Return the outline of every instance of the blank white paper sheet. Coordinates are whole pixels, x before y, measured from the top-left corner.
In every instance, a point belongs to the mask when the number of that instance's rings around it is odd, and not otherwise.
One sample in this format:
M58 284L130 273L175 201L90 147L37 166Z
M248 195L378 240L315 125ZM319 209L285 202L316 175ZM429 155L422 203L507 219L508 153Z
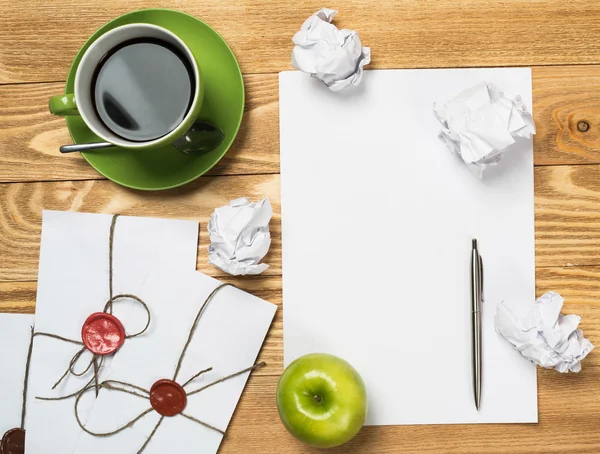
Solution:
M535 300L533 170L533 140L523 140L507 153L498 166L488 169L483 179L474 178L459 157L451 153L437 138L441 126L431 110L434 101L446 101L465 89L486 80L506 92L520 94L531 110L531 70L509 69L411 70L366 71L361 85L355 89L333 94L319 81L298 72L280 73L281 166L285 365L308 352L328 352L348 360L365 379L369 400L368 425L471 423L537 423L536 369L494 331L495 308L500 301L528 303ZM475 410L471 370L470 259L472 238L477 238L484 265L483 344L483 385L480 411Z

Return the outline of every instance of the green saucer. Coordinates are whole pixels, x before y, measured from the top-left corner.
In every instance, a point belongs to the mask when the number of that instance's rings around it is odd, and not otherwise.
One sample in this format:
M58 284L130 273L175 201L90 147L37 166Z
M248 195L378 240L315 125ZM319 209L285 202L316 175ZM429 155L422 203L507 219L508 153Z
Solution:
M87 41L75 58L66 81L65 93L73 93L75 74L82 56L90 45L103 34L116 27L132 23L148 23L160 26L177 34L190 48L198 60L205 87L205 97L199 119L208 119L224 131L225 139L219 147L205 154L189 155L180 152L172 146L150 151L115 148L82 153L86 160L100 173L111 180L126 187L143 190L163 190L183 185L203 175L223 157L233 142L241 124L244 108L244 88L242 75L234 54L220 35L205 23L194 17L177 11L165 9L145 9L126 14L104 25ZM70 116L65 119L74 143L86 143L103 141L90 130L79 116Z

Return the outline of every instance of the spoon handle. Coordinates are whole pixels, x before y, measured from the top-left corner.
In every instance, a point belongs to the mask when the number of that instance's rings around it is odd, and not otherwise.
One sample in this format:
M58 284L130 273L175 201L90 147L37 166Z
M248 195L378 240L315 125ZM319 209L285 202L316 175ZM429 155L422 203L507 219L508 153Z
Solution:
M59 148L60 152L64 153L83 152L97 149L110 148L116 146L111 143L105 142L97 142L99 143L76 144L68 145L64 145Z

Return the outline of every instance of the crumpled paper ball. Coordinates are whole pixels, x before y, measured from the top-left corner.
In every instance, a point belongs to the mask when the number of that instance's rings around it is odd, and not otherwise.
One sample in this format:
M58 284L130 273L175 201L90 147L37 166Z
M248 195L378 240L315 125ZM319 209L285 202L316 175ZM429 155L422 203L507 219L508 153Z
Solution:
M257 202L251 202L245 198L241 198L231 201L229 205L215 209L208 224L208 230L211 242L208 250L209 254L209 261L220 269L232 275L258 275L267 269L269 265L259 263L268 252L271 242L269 223L272 216L272 208L268 199L263 199Z
M511 96L504 93L490 83L482 83L460 93L451 100L444 104L434 103L434 112L443 127L439 137L451 151L459 155L467 165L473 174L481 178L485 169L491 165L496 165L501 159L506 150L515 143L517 137L530 138L535 132L535 126L532 116L528 111L520 96Z
M344 29L340 30L330 22L339 11L323 8L307 19L292 39L295 45L292 55L292 65L296 68L311 75L323 81L332 91L336 92L351 86L356 86L360 84L363 73L363 67L370 62L370 48L363 47L356 31Z
M557 293L549 291L532 304L510 308L504 302L498 306L495 319L496 331L512 344L522 355L533 363L549 369L553 368L562 373L570 371L578 373L581 369L581 362L594 347L588 339L584 338L582 330L578 328L581 318L576 315L562 315L560 312L565 300Z

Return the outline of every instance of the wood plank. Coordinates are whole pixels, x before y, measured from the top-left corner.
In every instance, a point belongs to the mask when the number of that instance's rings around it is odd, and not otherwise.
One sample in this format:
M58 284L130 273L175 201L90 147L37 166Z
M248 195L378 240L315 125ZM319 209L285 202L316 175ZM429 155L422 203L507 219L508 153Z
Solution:
M565 299L563 313L573 313L582 316L581 327L588 338L595 344L600 343L600 277L600 267L565 267L561 268L538 268L536 274L537 296L551 290L560 293ZM258 359L266 361L268 366L257 371L258 375L272 375L279 376L283 370L283 321L282 298L282 282L280 276L233 277L219 277L223 282L229 282L259 297L280 306ZM37 282L0 282L0 312L34 313ZM595 368L600 372L600 356L592 353L585 362L585 369Z
M362 453L471 453L505 453L509 444L511 453L543 453L558 452L597 453L600 449L600 442L596 429L600 421L598 399L593 397L595 383L593 374L573 376L562 376L555 372L543 371L539 374L539 400L540 424L488 425L395 426L365 427L352 442L330 452L343 454ZM316 453L321 451L304 446L289 435L279 421L275 401L277 377L252 377L220 451L224 453L253 452L279 454L285 446L285 453ZM590 398L584 401L571 398L579 392L584 393Z
M130 191L104 181L29 183L35 181L85 180L101 178L78 156L58 156L58 145L70 142L63 120L52 118L46 111L47 97L62 91L63 83L0 86L0 182L21 182L0 185L0 312L32 312L34 307L42 208L195 219L202 223L198 269L231 282L281 306L281 237L278 175L229 177L225 175L273 174L279 172L277 78L272 74L246 76L247 110L240 136L226 158L207 177L182 189L153 194ZM465 0L384 0L376 4L368 0L339 0L339 26L357 29L373 51L373 68L526 65L600 64L600 5L597 0L472 2ZM323 4L306 0L292 6L279 0L209 0L202 2L179 0L120 1L72 0L53 2L0 0L0 83L63 81L77 49L95 29L112 17L137 8L156 6L179 8L203 18L229 40L246 74L272 72L290 68L291 38L304 19ZM365 428L352 443L332 452L347 453L446 452L471 454L493 452L532 453L565 452L600 453L600 389L597 384L600 367L600 356L592 351L579 375L538 371L540 425L401 426ZM536 218L537 294L554 289L566 297L564 312L583 315L582 328L593 343L600 343L600 250L598 201L600 165L536 168ZM534 112L538 129L535 145L535 165L600 164L600 66L534 68ZM269 195L274 207L273 247L266 261L273 265L264 276L249 278L226 278L206 261L206 223L213 208L244 194L254 199ZM317 452L293 440L278 420L275 398L276 385L283 366L282 314L279 309L260 356L269 365L252 376L220 452L302 453ZM577 124L585 119L591 128L579 132Z
M536 285L537 295L540 296L548 291L555 291L561 294L565 299L565 306L563 312L568 310L576 314L581 306L587 306L590 310L600 308L600 267L596 266L571 266L569 267L541 268L536 269ZM584 320L586 327L591 328L591 324Z
M271 264L265 275L281 275L281 245L279 175L253 175L249 176L203 178L183 188L158 193L142 193L126 189L107 181L57 182L0 184L0 255L3 259L0 265L0 280L36 280L37 274L42 209L48 209L127 214L131 215L195 219L201 222L198 269L210 275L219 276L224 274L207 262L208 236L205 227L214 208L227 204L233 198L244 196L254 199L269 197L274 207L274 218L271 224L273 243L265 262ZM577 265L600 265L600 165L535 167L536 251L537 267L547 267Z
M48 111L48 101L50 97L63 91L63 83L44 83L40 84L8 85L0 86L0 182L103 179L78 153L63 155L58 150L61 145L72 143L64 119L51 115ZM268 76L245 76L246 110L241 129L232 147L223 159L210 171L209 175L262 174L279 172L278 84L276 75Z
M16 282L0 282L0 312L7 313L22 313L33 314L35 309L37 282Z
M183 188L155 193L142 193L126 189L107 181L6 184L0 186L0 281L13 280L33 281L37 279L37 273L41 227L41 210L48 209L105 213L115 213L151 217L167 217L200 221L198 270L213 276L222 276L225 274L208 262L207 251L210 242L206 226L214 208L228 204L230 200L243 196L255 200L268 196L273 206L274 215L271 223L272 241L271 249L264 261L272 266L262 275L281 275L280 213L279 200L279 175L260 175L250 177L210 177L201 179Z
M600 440L596 429L600 421L600 389L596 386L600 365L600 356L593 352L585 360L582 372L578 374L560 374L554 371L538 369L539 425L468 425L367 427L349 444L332 452L352 454L365 452L396 453L401 445L402 452L415 453L431 452L470 453L505 452L506 440L511 439L511 453L542 453L559 452L596 453L600 448ZM221 451L225 453L254 452L280 454L285 446L285 453L298 453L319 452L306 447L292 438L281 425L277 414L275 396L278 379L283 367L283 341L281 299L281 279L277 277L231 278L225 279L256 295L280 306L259 358L267 362L267 366L255 372L251 378L236 412ZM542 268L537 270L537 295L551 289L557 291L566 298L563 313L575 313L583 317L581 326L586 336L595 344L600 343L600 267L569 267L565 268ZM0 282L0 312L33 312L36 282Z
M432 0L424 3L411 0L383 0L375 4L369 0L339 0L335 5L341 12L336 22L341 27L358 30L364 44L372 47L373 67L377 68L586 64L600 64L600 6L596 0L549 1L512 0L481 2L461 0ZM306 18L323 6L321 1L305 0L292 4L282 0L210 0L201 2L188 0L130 0L124 1L64 0L60 2L40 2L36 0L1 0L0 5L0 83L64 80L72 60L87 38L104 23L126 12L149 7L164 7L182 10L204 20L222 34L236 54L245 73L267 73L290 68L291 39Z
M533 109L537 132L534 141L535 161L536 165L575 164L600 163L600 67L588 66L570 67L533 67Z
M600 265L600 165L573 166L539 167L535 168L535 217L536 239L536 266Z
M600 451L600 438L596 429L600 421L600 389L597 385L597 378L600 371L600 355L593 351L584 361L580 374L560 374L555 371L538 368L539 424L406 426L365 427L352 442L330 452L349 454L371 452L380 454L401 452L406 453L505 453L510 445L510 453L596 453ZM279 422L275 398L278 376L252 377L235 415L222 448L222 453L257 452L267 454L283 452L283 446L286 453L316 453L320 451L306 447L291 437ZM562 268L542 268L537 270L537 290L538 296L552 289L565 297L564 313L574 313L582 316L581 326L586 336L597 346L600 340L600 267L566 267Z
M487 453L581 453L594 454L600 452L600 439L597 428L600 423L600 390L597 385L598 364L591 368L588 362L580 374L560 374L554 371L538 370L539 424L494 424L395 426L365 427L351 443L327 452L339 454L440 453L480 454ZM275 397L278 377L264 376L253 376L250 380L230 426L220 452L224 454L247 452L267 454L318 453L322 451L304 446L289 435L279 420ZM407 373L414 373L407 364ZM403 383L399 377L399 387Z
M0 182L102 179L79 155L61 155L58 151L59 146L71 141L63 119L54 117L47 112L47 102L50 96L63 90L61 83L0 86ZM582 66L578 67L540 67L533 70L534 110L538 132L534 142L536 165L592 163L600 163L600 107L600 66ZM278 85L277 74L245 76L247 105L243 124L235 144L222 161L211 171L209 175L258 174L279 172L279 150ZM587 132L579 132L576 125L584 119L591 126ZM18 104L11 101L18 98Z
M255 375L280 375L283 365L283 322L282 301L282 288L280 276L274 276L236 277L228 276L219 278L224 282L229 282L246 291L274 304L278 305L278 309L257 361L264 361L268 364L260 369L256 369ZM9 282L0 282L0 312L11 313L35 313L37 282L33 281L21 282L7 281Z

